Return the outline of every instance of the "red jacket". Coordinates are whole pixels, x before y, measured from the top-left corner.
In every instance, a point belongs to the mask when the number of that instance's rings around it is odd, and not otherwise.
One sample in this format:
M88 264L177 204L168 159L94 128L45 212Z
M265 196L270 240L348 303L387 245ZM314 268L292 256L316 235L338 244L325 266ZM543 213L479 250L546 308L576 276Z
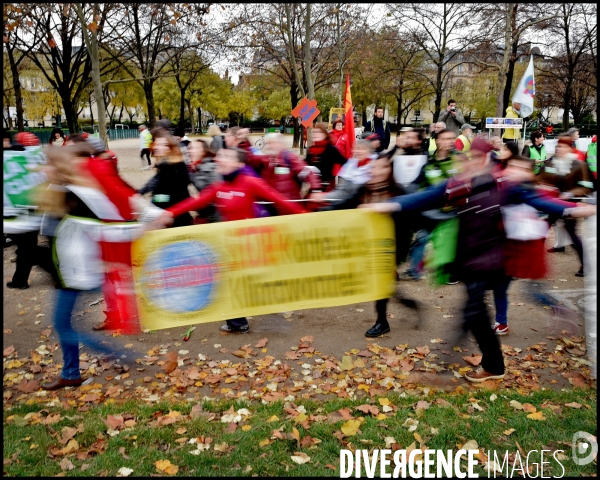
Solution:
M322 191L322 184L320 178L307 168L307 163L291 151L284 151L275 158L265 155L248 155L247 162L269 185L289 199L301 199L300 193L301 183L306 182L310 183L311 191Z
M332 142L344 157L348 159L352 157L352 154L346 133L342 129L342 131L333 130L331 133Z
M283 214L307 213L297 202L290 202L262 179L249 176L238 171L232 181L221 181L211 185L203 190L198 198L190 198L167 209L176 216L186 212L200 209L214 203L220 215L224 221L231 221L255 218L254 201L270 201L274 203L278 211Z
M129 198L137 194L136 190L121 178L117 169L116 155L112 152L108 151L98 156L90 157L87 162L87 168L100 184L109 200L114 203L122 217L126 220L134 220L129 202Z

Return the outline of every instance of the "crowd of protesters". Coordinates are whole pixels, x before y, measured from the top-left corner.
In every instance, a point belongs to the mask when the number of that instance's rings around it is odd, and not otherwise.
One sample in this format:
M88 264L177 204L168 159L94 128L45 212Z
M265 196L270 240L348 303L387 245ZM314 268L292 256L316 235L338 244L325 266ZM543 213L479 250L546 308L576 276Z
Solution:
M454 229L455 253L435 272L440 283L455 284L462 282L466 289L463 330L472 332L483 354L481 367L465 376L472 382L504 378L504 360L497 336L509 333L507 291L513 278L543 279L547 272L544 242L549 225L564 229L581 263L577 276L585 276L582 244L577 233L577 219L596 214L596 207L579 201L594 192L596 175L595 138L585 155L575 150L576 131L560 135L553 157L546 154L543 131L530 132L531 144L521 151L514 130L490 141L474 134L475 127L468 124L452 99L431 129L401 128L391 149L389 124L383 119L383 109L377 107L360 140L347 138L341 117L331 126L318 122L311 131L306 159L288 149L282 133L267 133L262 152L249 144L249 129L210 127L211 142L188 138L181 132L170 133L169 125L161 121L152 129L140 126L140 158L155 170L152 178L137 191L119 176L116 155L105 148L101 141L78 134L63 138L58 131L45 152L47 163L40 168L46 182L27 206L4 205L5 231L17 245L17 270L7 288L28 288L27 278L34 263L51 272L59 289L54 319L65 362L60 376L42 387L48 390L80 385L78 346L80 341L109 356L119 354L89 334L76 333L70 321L78 294L102 288L106 302L106 320L93 330L120 329L130 334L139 331L131 268L131 241L148 230L271 216L364 207L393 217L396 240L396 280L420 281L425 271L427 244L431 241L435 250L447 247L440 241L439 228ZM375 301L376 322L364 335L376 338L390 331L387 313L388 298ZM37 146L35 136L19 135L13 140L5 133L3 150L26 151ZM220 331L243 334L251 329L247 318L228 319ZM37 233L50 237L54 245L54 265L47 252L38 252ZM490 322L484 299L486 290L493 290L497 320ZM189 185L195 185L199 195L190 195ZM406 261L407 269L399 274L398 267ZM518 103L508 107L518 115ZM523 217L530 221L524 234ZM565 251L560 244L550 251Z

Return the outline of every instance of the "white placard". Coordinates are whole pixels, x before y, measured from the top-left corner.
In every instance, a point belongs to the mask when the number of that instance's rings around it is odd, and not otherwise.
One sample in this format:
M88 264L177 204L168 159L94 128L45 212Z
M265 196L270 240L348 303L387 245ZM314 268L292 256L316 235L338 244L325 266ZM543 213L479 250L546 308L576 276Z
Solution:
M487 117L486 120L485 128L504 128L523 129L523 118L507 118L491 117Z
M393 157L393 168L394 178L396 182L405 186L413 182L418 176L423 166L427 161L427 155L401 155Z

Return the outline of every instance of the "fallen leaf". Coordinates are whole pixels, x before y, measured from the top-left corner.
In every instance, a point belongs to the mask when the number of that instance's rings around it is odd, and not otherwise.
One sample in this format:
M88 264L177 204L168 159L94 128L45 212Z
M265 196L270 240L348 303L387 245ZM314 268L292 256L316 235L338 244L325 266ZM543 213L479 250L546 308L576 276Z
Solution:
M155 462L155 467L156 467L158 471L162 471L168 474L173 475L177 473L178 471L178 466L174 465L168 460L159 460Z
M404 427L408 427L408 431L410 432L414 432L418 427L419 421L412 418L407 418L403 424L402 426Z
M255 348L261 348L265 347L268 341L268 338L263 338L259 340L255 346Z
M121 476L126 477L130 475L135 470L125 467L121 467L118 471L117 473Z
M312 343L314 340L314 336L305 336L300 339L301 342L309 343Z
M302 452L296 452L291 456L291 460L300 465L310 462L310 457L306 454Z
M343 371L348 371L353 369L354 365L351 357L349 356L344 356L343 355L342 360L339 364L340 369Z
M511 400L508 404L516 410L523 410L523 405L519 402L515 400Z
M547 419L543 416L543 412L541 411L538 412L529 414L527 417L528 418L535 420L545 420Z
M582 406L582 405L576 402L571 402L573 403L568 403L564 405L567 407L568 407L576 409L580 409Z
M422 401L418 401L415 407L415 410L426 410L431 404L425 401L421 400Z
M527 403L526 403L524 404L523 405L523 409L525 412L534 413L537 411L536 407L531 404Z
M370 413L375 416L379 415L379 409L376 407L372 405L366 404L359 406L355 409L361 411L366 414Z
M473 354L470 356L463 356L462 358L468 363L473 366L477 366L481 363L482 357L482 355L477 354Z
M68 458L63 458L59 464L59 465L63 471L69 471L74 469L75 467L72 463Z
M510 428L510 429L503 431L503 434L508 436L509 435L510 435L516 431L514 428Z
M177 354L176 352L169 352L164 355L165 361L165 362L160 368L166 372L166 373L170 373L177 368L178 365Z
M107 419L103 421L107 426L108 427L113 430L118 430L119 428L123 428L124 424L124 420L122 416L120 415L112 416L114 415L107 415Z
M361 424L361 420L352 419L354 420L349 420L342 425L341 430L346 436L352 436L356 435Z
M6 357L10 355L15 352L15 347L12 345L4 349L3 354L4 357Z

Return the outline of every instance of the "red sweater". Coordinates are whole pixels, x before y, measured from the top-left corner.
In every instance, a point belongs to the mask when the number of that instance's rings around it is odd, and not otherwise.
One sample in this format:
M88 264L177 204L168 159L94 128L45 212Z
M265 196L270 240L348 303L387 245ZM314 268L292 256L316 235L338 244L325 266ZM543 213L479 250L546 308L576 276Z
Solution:
M167 209L176 217L185 212L197 210L214 203L224 221L231 221L255 218L253 205L255 201L270 201L274 203L278 211L282 214L308 213L297 202L290 202L262 179L249 176L239 172L231 182L223 181L215 183L203 190L198 198L190 198Z

